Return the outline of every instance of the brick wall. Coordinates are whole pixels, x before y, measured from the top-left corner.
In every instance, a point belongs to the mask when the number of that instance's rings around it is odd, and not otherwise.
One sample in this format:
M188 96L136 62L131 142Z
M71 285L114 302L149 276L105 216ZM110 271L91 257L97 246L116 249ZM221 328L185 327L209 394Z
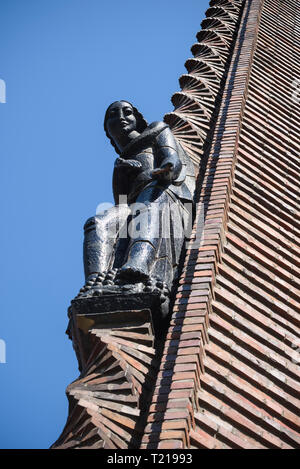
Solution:
M300 78L299 43L299 3L295 0L252 0L245 4L220 107L203 172L199 180L202 185L198 219L204 207L205 216L203 241L200 247L196 238L188 250L162 360L142 448L246 448L300 448L299 420L300 356L296 349L300 346L299 235L299 106L294 96L295 79Z

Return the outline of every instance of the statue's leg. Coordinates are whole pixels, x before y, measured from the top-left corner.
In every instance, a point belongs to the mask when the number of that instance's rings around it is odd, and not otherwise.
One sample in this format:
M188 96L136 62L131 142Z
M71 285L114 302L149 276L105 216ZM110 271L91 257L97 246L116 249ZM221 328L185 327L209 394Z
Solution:
M158 279L166 285L171 291L173 280L177 275L178 267L185 239L184 232L184 228L186 221L186 214L182 203L177 199L172 198L168 194L168 201L164 205L164 209L161 215L161 235L159 247L154 264L152 268L151 275L153 278Z
M117 239L124 226L130 213L130 209L125 205L121 205L110 208L102 214L97 215L88 219L84 226L84 243L83 247L84 267L86 281L98 274L107 272L113 265L114 259L114 252Z
M166 284L171 285L173 278L174 269L177 266L184 239L183 229L179 229L182 224L181 214L182 206L181 202L176 199L171 197L167 191L154 187L150 187L145 189L140 195L136 202L132 207L133 214L131 223L129 227L130 241L128 249L127 260L120 272L120 276L127 279L132 279L136 281L144 281L148 279L154 277L161 280Z

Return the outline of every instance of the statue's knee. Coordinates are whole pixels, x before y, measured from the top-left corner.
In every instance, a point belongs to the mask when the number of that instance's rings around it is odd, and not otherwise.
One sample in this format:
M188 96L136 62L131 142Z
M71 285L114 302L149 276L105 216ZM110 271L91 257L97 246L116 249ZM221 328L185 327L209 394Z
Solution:
M89 218L88 219L84 225L84 232L91 231L89 230L95 229L96 226L98 222L97 217L98 216L94 216Z
M94 216L89 218L86 222L84 226L84 229L85 233L91 231L91 230L95 230L99 232L105 232L108 228L109 226L115 224L118 219L118 218L113 210L107 210L105 213L97 215Z

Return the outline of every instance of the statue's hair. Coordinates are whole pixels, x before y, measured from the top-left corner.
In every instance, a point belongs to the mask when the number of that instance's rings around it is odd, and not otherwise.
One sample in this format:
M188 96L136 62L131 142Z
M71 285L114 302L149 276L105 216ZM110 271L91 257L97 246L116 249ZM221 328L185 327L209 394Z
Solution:
M117 153L117 154L121 154L121 152L118 148L113 139L109 134L106 123L107 123L108 113L108 112L112 105L116 104L118 102L124 102L128 104L132 107L134 115L136 119L137 126L136 128L137 132L141 133L142 132L147 128L148 124L141 113L129 102L125 100L119 100L121 101L116 101L114 102L107 108L104 119L104 128L105 132L111 143Z

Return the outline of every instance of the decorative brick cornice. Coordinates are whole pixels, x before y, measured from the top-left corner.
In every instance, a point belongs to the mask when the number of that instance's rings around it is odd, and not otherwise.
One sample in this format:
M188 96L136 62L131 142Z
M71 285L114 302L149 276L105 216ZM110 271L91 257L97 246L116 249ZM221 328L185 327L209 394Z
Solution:
M226 76L232 44L235 38L237 26L243 4L243 0L212 0L206 14L207 18L202 21L202 28L197 34L198 42L193 45L191 49L194 57L187 60L185 65L188 72L180 77L179 82L182 90L173 95L172 102L175 107L174 111L165 115L165 120L170 126L174 134L188 153L193 161L197 172L203 153L203 146L211 127L218 96L220 95Z

